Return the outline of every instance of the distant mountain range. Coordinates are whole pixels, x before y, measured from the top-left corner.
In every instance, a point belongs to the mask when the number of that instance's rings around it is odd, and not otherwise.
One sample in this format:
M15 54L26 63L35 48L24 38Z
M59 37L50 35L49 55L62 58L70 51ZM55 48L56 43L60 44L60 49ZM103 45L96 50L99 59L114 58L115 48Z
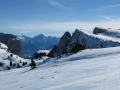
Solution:
M21 56L26 57L32 55L36 52L40 50L47 50L51 49L49 56L53 57L63 55L61 54L73 52L77 52L81 50L86 49L102 48L111 47L120 46L120 29L116 30L109 28L107 29L99 27L95 27L93 31L93 34L88 33L82 30L76 29L74 33L72 35L68 32L65 32L63 36L60 38L50 36L46 36L42 34L40 34L34 37L28 37L23 35L21 36L17 36L10 34L8 34L0 33L0 42L1 42L8 46L8 50L12 53L17 55L21 57Z
M120 30L108 29L97 27L95 27L93 31L93 34L88 33L82 30L76 29L72 35L67 31L64 34L60 39L56 37L46 36L45 36L42 34L39 35L32 38L31 37L23 36L18 36L20 37L10 34L8 34L0 33L0 71L14 69L22 67L26 67L30 65L30 59L25 59L21 58L21 56L25 57L31 55L33 55L36 59L37 65L44 64L45 60L50 60L54 62L54 59L58 59L65 56L66 57L74 53L81 52L85 52L81 50L88 49L87 52L88 53L92 52L90 51L94 52L93 48L94 49L102 48L115 47L120 46ZM58 57L52 59L49 57ZM92 56L84 56L89 58ZM52 49L50 50L44 50L46 49ZM40 60L37 61L37 59L42 59ZM104 50L102 49L101 49L101 51ZM83 57L78 56L81 58ZM99 52L102 53L104 53L103 52ZM33 54L34 52L34 56Z
M23 57L25 57L31 55L37 51L39 50L52 49L53 45L57 45L59 41L59 38L50 36L46 36L42 34L40 34L34 37L33 38L29 37L22 35L24 36L18 36L18 38L21 42L22 53Z

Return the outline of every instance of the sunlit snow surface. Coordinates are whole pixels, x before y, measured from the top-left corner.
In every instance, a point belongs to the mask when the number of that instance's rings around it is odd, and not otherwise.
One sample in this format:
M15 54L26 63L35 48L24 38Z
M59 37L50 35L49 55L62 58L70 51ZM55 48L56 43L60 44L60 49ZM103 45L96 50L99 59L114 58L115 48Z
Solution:
M68 56L64 55L60 58L55 58L47 60L47 62L42 64L36 67L38 68L31 70L30 71L30 67L27 67L18 69L14 69L2 71L0 73L0 90L119 90L120 88L120 47L114 47L114 48L94 49L90 49L79 52L77 54L69 55Z
M104 39L115 41L116 41L120 42L120 30L110 29L106 29L98 27L101 29L107 30L105 32L97 35L99 38Z

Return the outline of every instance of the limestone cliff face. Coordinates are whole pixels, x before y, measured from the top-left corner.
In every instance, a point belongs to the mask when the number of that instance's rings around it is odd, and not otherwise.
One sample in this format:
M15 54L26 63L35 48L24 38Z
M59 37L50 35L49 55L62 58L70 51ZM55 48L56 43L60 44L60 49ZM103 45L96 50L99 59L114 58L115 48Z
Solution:
M79 37L80 33L79 34L78 30L75 30L75 31L71 37L71 34L69 32L65 32L63 36L61 37L58 45L53 47L53 48L49 54L48 56L53 57L61 56L63 54L72 52L75 53L81 50L85 49L85 47L79 43L76 42ZM71 44L74 40L76 43Z
M8 48L10 52L19 56L22 57L21 50L21 45L20 40L17 40L15 35L9 34L0 33L0 42L1 42L8 46Z
M66 48L69 42L70 42L71 36L69 32L65 32L64 34L60 39L58 46L54 46L53 48L49 54L49 56L54 57L55 56L59 56L65 53L66 53Z
M104 32L108 30L103 28L97 27L95 27L93 31L93 34L105 33Z
M60 56L60 55L65 53L66 52L66 48L69 42L70 42L71 36L69 32L65 32L63 36L61 38L56 50L58 56Z
M81 50L84 50L85 48L84 44L82 43L84 42L79 41L80 37L82 36L83 39L84 37L84 32L82 32L78 29L76 29L72 36L70 41L67 47L66 46L67 53L71 52L75 52L75 53Z
M113 40L102 38L97 35L88 33L82 30L76 29L74 33L73 32L72 36L68 33L70 32L67 32L62 36L58 45L59 46L54 46L50 53L51 57L56 57L66 53L69 53L73 52L71 53L76 53L82 50L86 49L90 49L103 48L111 47L120 46L120 42L115 41ZM107 34L106 29L99 28L102 30L99 32L99 29L97 33L96 29L94 29L94 31L96 34L101 32L102 34L102 32L106 32ZM110 35L115 35L116 33L117 32L113 33L115 32L110 32ZM117 33L119 34L118 31Z

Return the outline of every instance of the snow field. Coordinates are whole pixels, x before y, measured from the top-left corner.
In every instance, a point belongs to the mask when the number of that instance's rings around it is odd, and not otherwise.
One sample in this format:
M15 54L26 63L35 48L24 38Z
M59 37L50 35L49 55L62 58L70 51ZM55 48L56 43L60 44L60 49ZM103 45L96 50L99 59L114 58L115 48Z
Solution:
M115 48L96 49L91 49L85 50L76 54L71 55L67 57L65 56L60 59L50 59L49 62L47 62L37 67L36 69L30 70L30 67L21 68L19 69L15 69L8 71L4 71L0 72L1 81L0 84L2 90L47 90L119 90L120 86L119 87L120 79L120 71L119 73L120 67L120 59L119 61L120 54L119 56L120 51L119 49L120 47L113 47ZM55 61L57 62L52 62Z

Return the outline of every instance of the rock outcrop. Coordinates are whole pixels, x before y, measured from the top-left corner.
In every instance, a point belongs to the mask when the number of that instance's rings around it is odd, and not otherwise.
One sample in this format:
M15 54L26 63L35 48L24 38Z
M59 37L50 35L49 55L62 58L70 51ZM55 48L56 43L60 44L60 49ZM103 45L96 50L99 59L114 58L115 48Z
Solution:
M79 32L78 34L76 29L75 33L73 33L72 37L69 32L65 32L63 36L61 38L59 42L58 46L54 46L52 50L51 51L48 56L53 57L61 56L62 54L69 53L71 52L76 53L81 50L85 49L85 47L77 41L79 40L77 39L80 37L78 37L80 33ZM72 41L76 41L78 42L76 42L72 44L71 45Z
M66 48L71 39L71 36L69 32L65 32L64 34L60 39L58 46L54 46L50 53L49 52L49 56L54 57L55 56L59 56L65 53L66 53Z
M50 57L54 58L54 56L57 56L56 53L57 46L55 44L52 49L48 55Z
M67 32L62 36L58 45L59 46L54 46L50 53L48 54L52 57L55 57L60 56L65 53L72 53L70 52L76 53L82 50L87 49L103 48L111 47L120 46L120 42L109 39L104 37L104 38L99 37L98 35L90 34L82 30L76 29L72 36L68 33L70 32ZM95 33L100 33L98 32L97 32ZM114 32L113 33L115 36ZM105 31L104 29L103 31Z
M1 42L6 45L7 45L10 52L19 56L22 57L21 50L21 45L20 40L17 40L15 35L9 34L0 33L0 42Z
M115 38L120 38L120 30L116 29L109 28L107 29L105 28L95 27L93 31L93 34L98 35L102 35Z
M84 50L85 49L84 42L79 41L80 37L81 36L84 35L83 32L82 32L78 29L76 29L71 38L71 40L68 45L66 49L67 51L67 53L72 52L76 53L77 52L81 50ZM83 37L84 37L85 36L83 36Z
M100 38L99 36L92 34L90 34L84 31L77 29L76 28L75 32L74 32L70 42L67 48L67 52L70 52L76 44L81 44L83 47L84 45L83 50L85 46L85 49L91 49L100 48L104 48L111 47L120 46L120 42L112 40L108 38L103 37L105 38Z
M80 50L84 50L85 48L83 45L79 44L75 44L71 50L71 52L76 53L80 51Z
M93 34L105 33L104 32L108 30L106 29L104 29L99 27L95 27L93 31Z
M61 38L56 50L58 56L60 56L62 54L66 53L66 48L71 39L71 36L69 32L65 32L65 33Z

